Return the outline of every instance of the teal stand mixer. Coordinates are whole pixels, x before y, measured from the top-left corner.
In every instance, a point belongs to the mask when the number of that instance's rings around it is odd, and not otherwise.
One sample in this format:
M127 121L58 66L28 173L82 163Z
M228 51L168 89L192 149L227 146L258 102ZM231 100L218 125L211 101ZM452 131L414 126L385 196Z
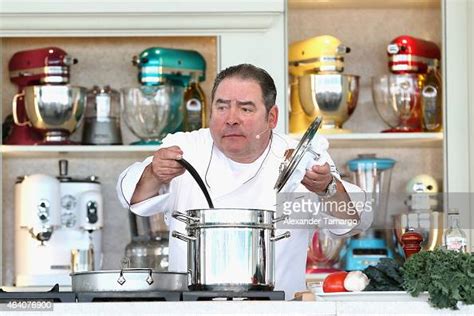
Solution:
M160 145L163 137L170 133L183 130L184 119L183 96L185 89L189 84L192 77L197 78L201 82L205 80L206 63L202 55L195 51L156 47L146 49L133 58L133 64L139 68L138 79L140 87L127 88L121 89L121 102L123 118L133 134L142 140L131 144L138 145Z
M367 196L370 201L371 211L373 215L373 221L371 226L368 230L348 239L346 246L341 252L342 264L343 269L347 271L362 270L371 265L376 265L381 258L393 258L394 254L386 238L393 229L392 225L388 221L387 211L388 199L390 189L391 173L396 160L388 158L378 158L373 154L367 154L365 155L360 155L355 159L348 161L348 167L353 177L353 182L366 192Z

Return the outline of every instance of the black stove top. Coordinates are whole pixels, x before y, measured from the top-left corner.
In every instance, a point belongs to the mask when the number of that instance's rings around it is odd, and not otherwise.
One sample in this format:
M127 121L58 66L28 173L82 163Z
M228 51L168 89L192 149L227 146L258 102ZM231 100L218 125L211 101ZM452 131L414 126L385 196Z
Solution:
M31 301L37 300L46 301L50 301L55 303L72 302L115 302L124 301L137 302L174 301L200 301L223 300L284 300L285 296L283 291L245 291L241 292L219 291L126 291L74 292L69 291L65 292L60 292L58 283L49 290L44 292L29 292L19 291L17 292L0 290L0 303L8 303L12 301L22 301L26 300Z

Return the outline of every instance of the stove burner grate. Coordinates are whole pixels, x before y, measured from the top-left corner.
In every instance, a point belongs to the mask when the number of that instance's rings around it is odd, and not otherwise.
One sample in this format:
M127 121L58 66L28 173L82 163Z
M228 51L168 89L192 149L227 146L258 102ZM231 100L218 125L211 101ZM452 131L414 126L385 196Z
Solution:
M285 300L285 295L284 291L245 291L241 292L221 291L189 291L183 293L182 301L200 301L223 300Z
M113 292L109 291L107 292L77 292L76 295L78 302L144 302L167 301L181 301L181 292L177 291L121 291Z

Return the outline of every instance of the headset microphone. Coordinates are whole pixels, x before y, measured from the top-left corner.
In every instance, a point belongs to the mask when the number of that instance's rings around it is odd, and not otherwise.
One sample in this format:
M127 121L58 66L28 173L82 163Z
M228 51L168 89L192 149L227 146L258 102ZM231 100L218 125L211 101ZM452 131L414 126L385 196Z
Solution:
M268 125L267 128L263 131L255 136L256 139L260 139L260 135L261 135L268 131L270 128Z

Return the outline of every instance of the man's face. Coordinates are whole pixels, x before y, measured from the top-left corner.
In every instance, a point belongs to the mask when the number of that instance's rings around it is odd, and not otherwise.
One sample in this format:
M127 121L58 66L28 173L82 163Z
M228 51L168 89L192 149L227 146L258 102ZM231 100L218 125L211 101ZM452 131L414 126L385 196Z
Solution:
M253 162L261 155L268 144L269 140L270 130L276 126L278 112L276 105L272 108L267 116L261 89L258 83L253 80L246 80L236 77L230 77L222 81L216 90L213 103L211 107L211 113L209 125L214 142L219 149L228 157L235 161L243 163Z

